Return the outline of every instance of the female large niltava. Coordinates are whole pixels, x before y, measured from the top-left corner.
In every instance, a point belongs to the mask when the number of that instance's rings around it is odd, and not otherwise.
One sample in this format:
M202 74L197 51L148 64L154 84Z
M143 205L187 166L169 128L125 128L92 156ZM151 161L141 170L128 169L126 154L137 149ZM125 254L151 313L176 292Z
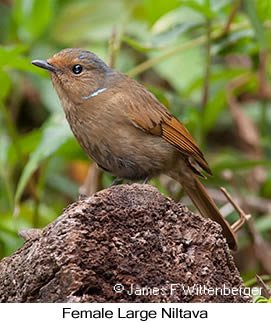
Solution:
M46 61L34 60L33 64L49 71L54 86L62 103L67 119L74 134L79 143L88 155L102 168L120 178L131 180L145 180L163 173L180 182L182 186L202 215L210 218L220 224L231 248L236 249L236 239L229 226L220 213L214 202L196 176L201 174L202 170L211 176L211 171L201 151L185 127L143 86L136 81L117 71L113 70L94 54L88 51L73 48L61 51Z

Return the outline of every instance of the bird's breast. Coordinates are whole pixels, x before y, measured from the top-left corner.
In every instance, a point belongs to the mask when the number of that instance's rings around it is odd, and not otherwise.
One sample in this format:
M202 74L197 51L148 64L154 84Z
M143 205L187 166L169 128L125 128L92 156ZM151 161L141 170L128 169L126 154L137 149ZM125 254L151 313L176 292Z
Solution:
M82 116L82 113L73 113L70 111L66 111L66 117L77 140L88 156L92 159L101 167L116 176L127 179L134 180L138 180L155 176L162 172L168 163L173 152L172 146L159 137L148 134L133 126L129 121L122 118L116 118L111 114L105 114L101 113Z

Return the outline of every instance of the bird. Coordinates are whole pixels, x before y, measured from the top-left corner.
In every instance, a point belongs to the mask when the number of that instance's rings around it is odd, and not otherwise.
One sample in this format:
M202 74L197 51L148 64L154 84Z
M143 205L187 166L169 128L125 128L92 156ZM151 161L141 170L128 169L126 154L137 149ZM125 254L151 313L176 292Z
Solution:
M211 219L221 225L223 233L231 249L237 249L236 237L229 224L220 213L215 203L199 180L197 176L205 177L203 172L212 176L211 170L203 154L189 132L181 122L171 114L169 110L149 91L142 84L122 73L111 68L96 55L89 51L77 48L68 48L62 50L47 60L34 60L30 63L49 71L53 85L62 104L66 118L75 137L80 145L89 157L96 162L99 167L120 179L135 181L143 180L145 183L150 179L164 173L179 182L198 210L203 216Z

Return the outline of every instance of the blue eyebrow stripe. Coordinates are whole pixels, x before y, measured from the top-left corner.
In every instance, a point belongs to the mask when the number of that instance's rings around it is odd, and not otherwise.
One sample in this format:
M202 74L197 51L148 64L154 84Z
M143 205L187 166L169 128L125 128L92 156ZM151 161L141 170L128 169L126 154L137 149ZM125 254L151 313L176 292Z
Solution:
M85 54L81 54L79 57L79 59L82 59L86 57L86 55Z
M84 99L85 100L98 95L100 93L105 92L103 91L107 90L107 88L101 88L103 89L99 89L90 94L91 95L81 97L81 99Z

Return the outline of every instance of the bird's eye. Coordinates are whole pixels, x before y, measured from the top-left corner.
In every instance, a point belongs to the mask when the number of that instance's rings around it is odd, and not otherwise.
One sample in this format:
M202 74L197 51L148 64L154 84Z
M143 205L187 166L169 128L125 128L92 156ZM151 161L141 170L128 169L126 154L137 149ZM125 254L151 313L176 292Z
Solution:
M77 64L73 66L72 70L74 74L80 74L82 72L83 68L80 64Z

